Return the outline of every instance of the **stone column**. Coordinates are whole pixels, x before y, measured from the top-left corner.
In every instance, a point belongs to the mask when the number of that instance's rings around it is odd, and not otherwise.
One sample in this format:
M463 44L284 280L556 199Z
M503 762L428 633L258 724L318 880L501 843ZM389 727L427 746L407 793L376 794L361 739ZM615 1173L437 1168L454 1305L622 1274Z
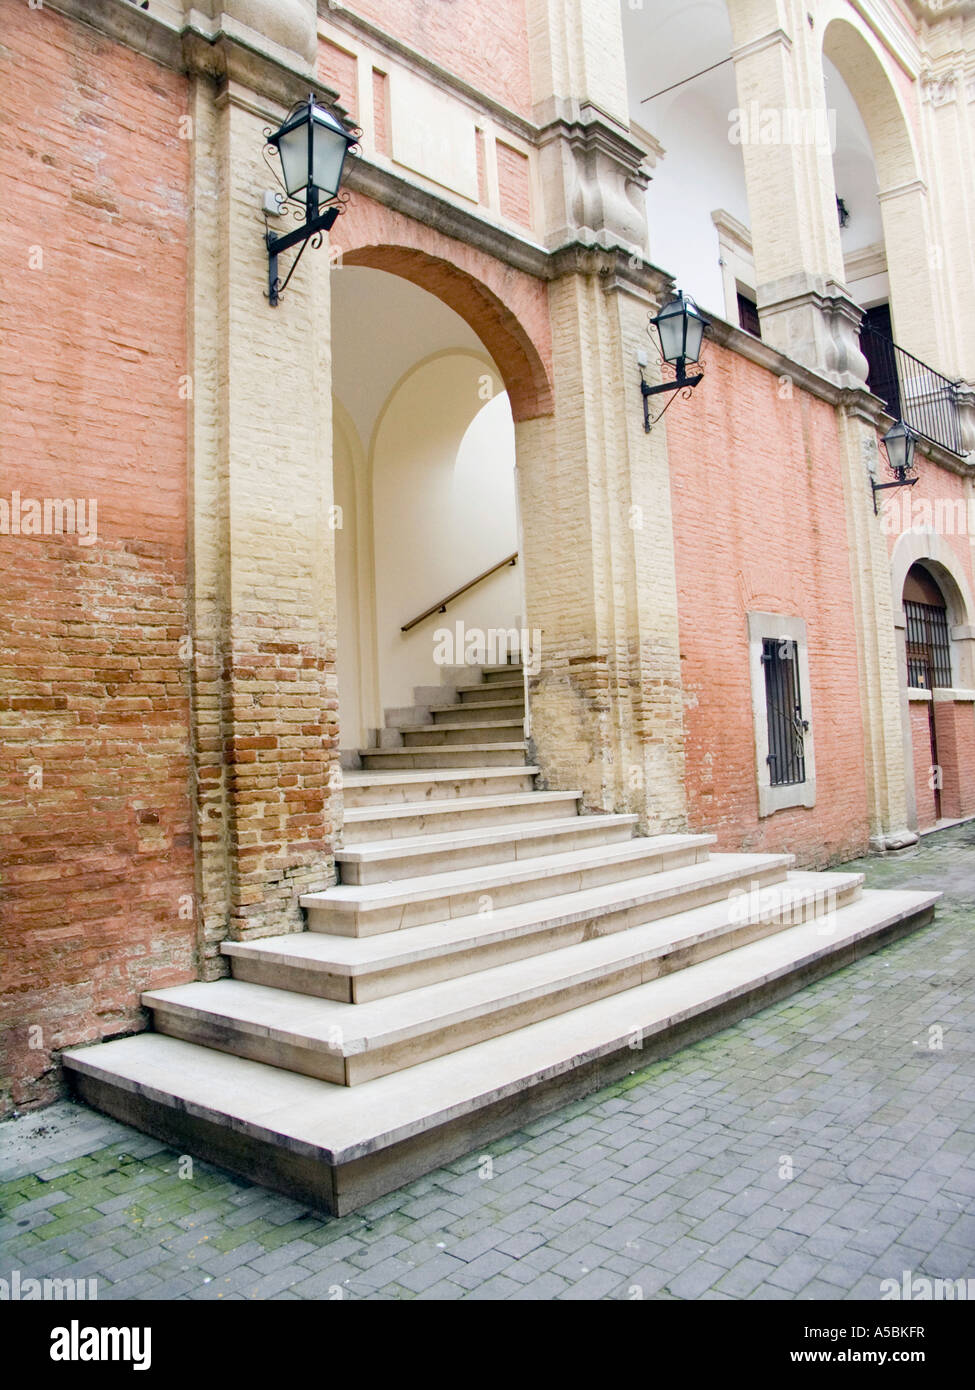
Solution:
M298 895L334 881L332 852L339 807L333 534L331 530L329 282L327 250L309 250L278 308L269 306L262 194L272 181L262 156L265 134L314 83L315 7L311 0L221 5L228 17L215 41L188 30L184 38L185 62L193 77L193 225L190 299L192 700L197 784L198 869L204 975L220 974L221 939L301 929Z
M739 108L728 137L741 142L748 195L762 337L770 344L843 387L852 389L866 380L867 366L857 344L861 313L847 294L835 200L827 108L818 35L807 25L807 5L767 0L728 0L735 45L733 52Z
M643 829L678 829L685 824L681 688L668 461L663 426L648 437L643 431L637 348L650 346L644 330L670 282L647 266L643 151L630 139L619 9L600 0L529 0L535 115L542 130L540 159L546 242L554 257L550 294L555 415L518 426L518 464L528 624L541 630L541 669L529 679L531 734L538 760L550 785L582 788L590 808L637 812Z

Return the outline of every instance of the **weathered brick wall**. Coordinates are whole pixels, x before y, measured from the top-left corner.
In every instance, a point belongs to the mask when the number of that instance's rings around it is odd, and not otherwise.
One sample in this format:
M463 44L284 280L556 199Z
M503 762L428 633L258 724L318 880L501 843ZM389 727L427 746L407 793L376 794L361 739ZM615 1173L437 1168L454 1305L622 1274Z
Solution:
M921 830L934 826L936 820L936 806L932 780L932 766L929 705L927 701L912 701L910 705L911 738L918 824Z
M531 116L531 96L528 39L525 0L499 0L489 5L480 0L352 0L346 7L395 37L522 115Z
M865 850L868 838L863 741L852 596L835 416L832 407L784 384L766 370L713 343L706 348L707 374L691 401L677 403L666 418L671 464L682 661L689 816L694 829L714 831L724 849L795 852L803 864L836 861ZM759 818L746 614L750 610L802 617L807 626L817 784L816 807L784 809Z
M956 818L975 814L975 706L969 701L939 701L934 702L934 710L938 758L942 773L942 814L947 818Z
M3 880L2 1106L50 1099L59 1085L51 1054L63 1046L142 1027L139 991L192 977L195 943L185 660L185 408L179 381L185 371L187 142L179 137L186 95L183 79L47 9L0 0L0 83L5 95L0 177L11 194L0 205L6 251L0 266L3 326L0 363L0 499L91 499L97 506L97 540L70 534L0 534L0 851Z

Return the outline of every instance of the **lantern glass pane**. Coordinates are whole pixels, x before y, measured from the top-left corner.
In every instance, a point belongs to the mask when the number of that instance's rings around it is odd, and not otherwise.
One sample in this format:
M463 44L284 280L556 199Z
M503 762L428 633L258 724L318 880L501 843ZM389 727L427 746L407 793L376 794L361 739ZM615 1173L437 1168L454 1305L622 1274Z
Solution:
M343 166L349 143L344 128L324 109L315 106L313 130L314 149L313 158L313 182L326 198L332 198L337 194L340 184Z
M280 153L282 174L289 197L304 199L304 191L308 182L308 154L309 122L304 120L279 136L276 142Z
M684 355L689 362L696 363L699 359L701 351L705 322L695 314L691 313L687 318L685 351Z
M675 362L684 355L684 310L680 301L674 301L663 308L657 319L657 326L664 360L670 363Z
M898 422L883 437L891 467L895 470L908 469L912 466L915 442L912 434L906 427L903 422Z

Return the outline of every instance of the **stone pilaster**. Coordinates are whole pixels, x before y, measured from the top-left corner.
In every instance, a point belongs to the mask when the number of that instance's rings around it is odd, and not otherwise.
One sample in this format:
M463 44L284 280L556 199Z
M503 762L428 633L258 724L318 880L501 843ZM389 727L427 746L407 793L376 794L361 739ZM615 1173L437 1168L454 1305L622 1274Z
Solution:
M859 665L859 695L865 735L865 763L871 847L878 852L913 844L917 836L910 830L902 714L901 652L895 620L886 538L874 510L870 477L882 474L875 409L866 393L856 392L839 405L837 412L840 450Z
M530 681L532 740L549 785L583 788L586 804L595 809L636 811L645 830L673 830L685 825L681 687L668 460L663 426L644 434L636 350L646 345L645 326L666 281L645 271L640 285L625 255L575 251L562 256L565 273L553 282L551 294L556 416L519 425L519 479L522 513L533 520L524 537L527 621L541 630L541 670Z
M219 940L301 928L298 894L334 881L332 850L339 817L334 539L329 526L331 495L327 252L309 250L279 307L269 307L262 195L270 180L262 155L265 129L278 123L290 102L309 90L308 43L284 61L273 37L261 51L251 35L239 43L225 28L215 43L195 32L184 37L186 61L193 75L193 228L190 300L191 462L191 612L193 719L197 781L198 878L205 973L220 973ZM314 4L229 6L236 17L256 25L262 13L276 38L314 35Z

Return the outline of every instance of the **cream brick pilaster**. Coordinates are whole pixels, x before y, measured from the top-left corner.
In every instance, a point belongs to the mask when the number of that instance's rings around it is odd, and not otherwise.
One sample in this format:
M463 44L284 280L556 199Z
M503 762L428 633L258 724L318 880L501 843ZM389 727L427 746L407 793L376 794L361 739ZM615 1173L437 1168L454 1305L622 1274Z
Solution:
M333 534L331 530L329 280L327 252L309 250L278 309L269 307L261 196L271 180L262 157L265 129L277 123L293 99L307 93L311 73L300 53L285 62L272 44L265 54L224 34L214 43L195 37L187 43L187 63L193 75L193 225L190 300L191 422L190 429L192 706L197 784L198 875L204 974L220 973L219 940L301 928L298 894L333 881L332 850L339 807ZM307 4L304 17L314 27L314 4ZM255 21L261 6L243 7Z
M644 435L636 358L653 305L649 293L615 271L629 264L622 258L581 250L564 255L565 271L551 287L556 410L554 418L519 425L519 480L522 515L532 517L524 538L528 626L541 629L541 670L530 679L531 735L549 785L581 788L590 807L637 812L644 830L672 830L685 825L681 686L668 462L663 429Z
M853 393L837 409L840 450L858 655L860 704L865 736L865 762L871 847L879 851L901 848L917 839L909 824L902 717L901 662L895 625L887 544L879 519L874 513L870 474L879 476L883 471L878 448L875 419L865 393Z

